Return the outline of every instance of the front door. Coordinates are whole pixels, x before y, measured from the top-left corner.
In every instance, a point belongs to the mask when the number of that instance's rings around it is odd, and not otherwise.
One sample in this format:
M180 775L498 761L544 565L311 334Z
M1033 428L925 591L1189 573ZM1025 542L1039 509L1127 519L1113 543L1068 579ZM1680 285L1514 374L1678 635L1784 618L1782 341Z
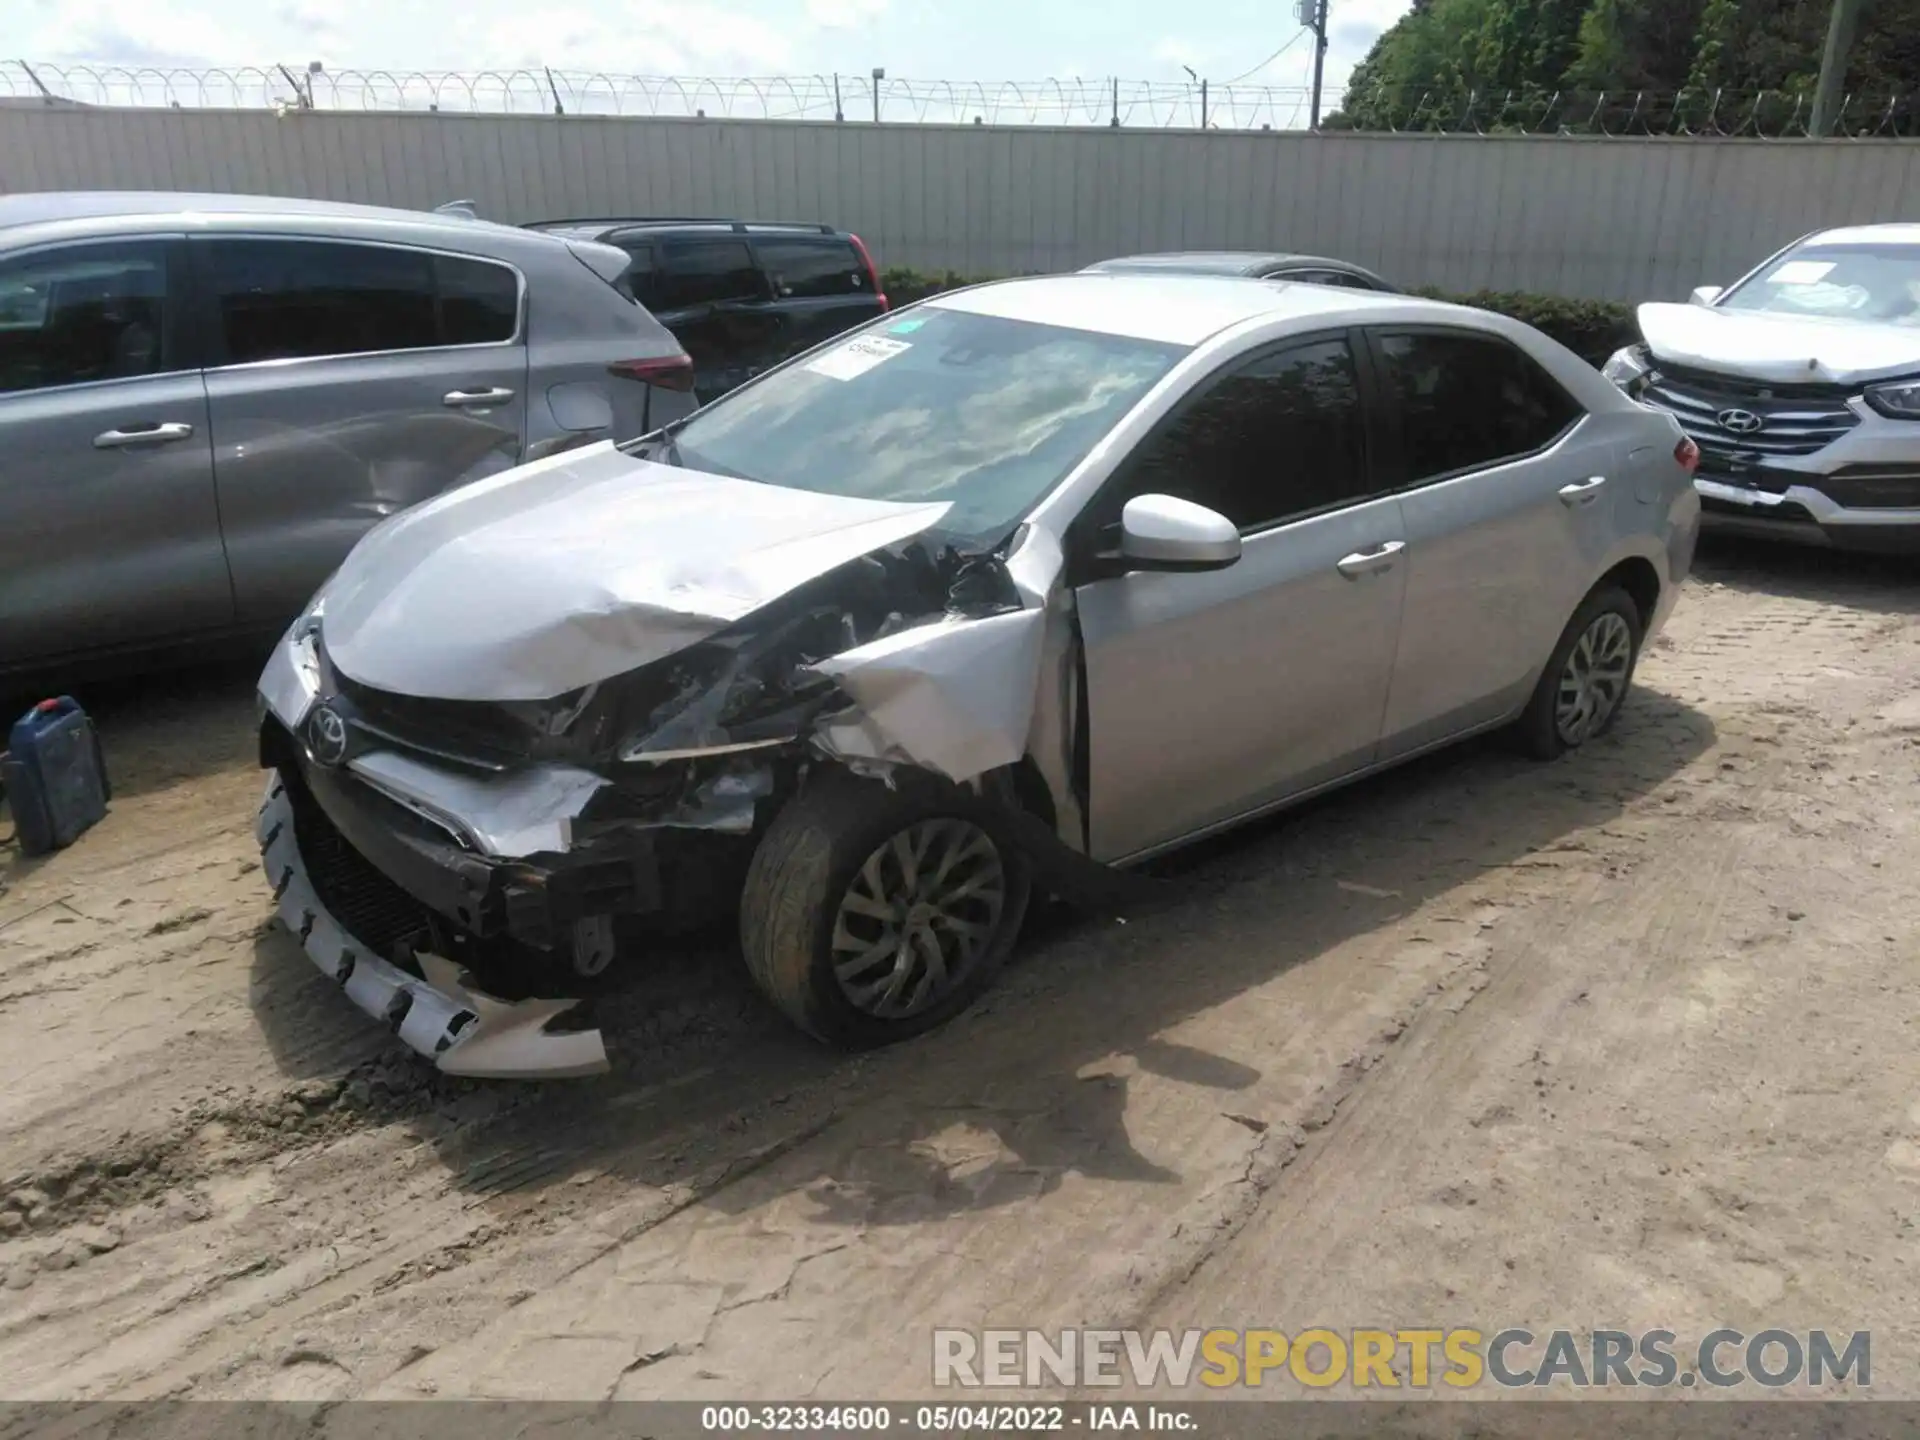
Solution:
M235 616L214 492L205 384L182 342L183 239L152 239L52 245L0 261L0 554L0 669L88 650L140 646L229 627Z
M1521 707L1564 627L1604 564L1613 506L1620 498L1610 442L1597 438L1583 408L1527 354L1498 336L1440 328L1385 331L1370 336L1388 414L1398 410L1401 499L1408 545L1407 604L1383 739L1382 758L1395 758L1504 718Z
M207 370L216 481L236 600L243 623L276 623L295 614L367 530L387 516L453 487L517 465L524 443L528 379L518 272L495 262L393 246L306 239L219 238L194 241L220 363Z
M1367 767L1375 757L1400 625L1405 580L1403 531L1398 500L1377 494L1367 451L1365 406L1346 337L1292 343L1208 381L1127 461L1075 530L1109 538L1126 499L1149 492L1177 495L1226 514L1243 530L1243 557L1229 569L1203 574L1137 573L1083 583L1075 592L1086 667L1090 850L1102 862L1129 858Z

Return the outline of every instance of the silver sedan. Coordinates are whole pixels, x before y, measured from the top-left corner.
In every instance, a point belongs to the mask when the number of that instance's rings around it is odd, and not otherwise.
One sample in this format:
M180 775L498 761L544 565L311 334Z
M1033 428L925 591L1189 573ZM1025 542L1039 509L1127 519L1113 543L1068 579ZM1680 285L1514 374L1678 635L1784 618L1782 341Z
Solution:
M1640 650L1670 614L1699 528L1692 441L1550 339L1502 316L1410 298L1237 278L1085 274L1001 282L940 296L820 347L640 442L574 451L404 512L365 539L289 633L262 680L267 791L258 830L283 919L352 999L447 1071L492 1075L581 1073L606 1063L601 1036L564 1013L607 974L646 964L650 935L736 907L749 971L794 1023L836 1045L884 1044L942 1023L977 997L1014 944L1033 891L1111 898L1131 864L1472 734L1506 726L1545 759L1596 739L1620 712Z

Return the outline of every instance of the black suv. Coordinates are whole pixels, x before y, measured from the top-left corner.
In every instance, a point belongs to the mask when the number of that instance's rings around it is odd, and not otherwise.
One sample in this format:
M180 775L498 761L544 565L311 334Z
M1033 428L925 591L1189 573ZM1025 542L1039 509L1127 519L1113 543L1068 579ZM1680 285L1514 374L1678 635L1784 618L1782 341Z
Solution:
M575 218L534 222L524 227L625 249L633 261L618 285L671 331L694 362L696 391L703 401L714 399L776 364L888 309L872 259L858 236L823 225L781 224L693 218Z

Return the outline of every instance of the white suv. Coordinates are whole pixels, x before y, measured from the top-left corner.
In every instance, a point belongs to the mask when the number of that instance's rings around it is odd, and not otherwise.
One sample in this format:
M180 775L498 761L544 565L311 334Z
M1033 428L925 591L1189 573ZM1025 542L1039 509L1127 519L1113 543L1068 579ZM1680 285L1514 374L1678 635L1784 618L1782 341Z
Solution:
M1637 311L1643 342L1615 353L1604 372L1635 400L1675 415L1703 453L1696 481L1705 526L1859 550L1920 551L1920 225L1877 225L1817 232L1784 249L1725 291L1708 286L1694 292L1691 304L1646 304Z

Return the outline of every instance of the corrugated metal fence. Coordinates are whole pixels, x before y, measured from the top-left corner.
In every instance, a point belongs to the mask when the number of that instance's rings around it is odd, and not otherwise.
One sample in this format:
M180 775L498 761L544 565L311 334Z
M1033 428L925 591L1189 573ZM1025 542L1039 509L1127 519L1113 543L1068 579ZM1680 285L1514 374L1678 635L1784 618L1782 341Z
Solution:
M1347 256L1409 285L1512 289L1611 299L1679 298L1695 284L1724 282L1806 230L1833 224L1919 217L1920 145L1896 141L1776 141L1205 132L651 118L10 107L0 107L0 189L151 188L241 191L421 207L471 197L485 216L512 222L569 215L674 214L827 221L861 232L882 263L982 275L1070 268L1115 254L1161 249L1285 248Z

